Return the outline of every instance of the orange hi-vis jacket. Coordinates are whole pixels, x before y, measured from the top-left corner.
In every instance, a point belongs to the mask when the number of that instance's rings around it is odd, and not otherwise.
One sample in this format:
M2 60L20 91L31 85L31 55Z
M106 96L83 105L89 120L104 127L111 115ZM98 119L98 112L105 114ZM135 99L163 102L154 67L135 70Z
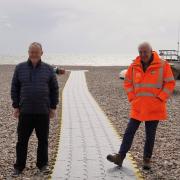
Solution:
M170 66L167 61L160 59L157 53L153 51L153 60L145 72L144 72L142 67L141 58L138 56L130 66L126 74L124 82L124 88L127 93L128 97L131 107L130 117L140 121L164 120L167 118L166 103L167 100L172 93L175 87L175 82L173 74Z

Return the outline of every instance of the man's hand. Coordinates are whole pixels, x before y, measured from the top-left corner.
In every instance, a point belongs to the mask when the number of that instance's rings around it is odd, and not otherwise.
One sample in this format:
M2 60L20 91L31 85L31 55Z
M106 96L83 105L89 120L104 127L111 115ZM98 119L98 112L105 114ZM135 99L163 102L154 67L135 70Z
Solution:
M54 109L50 109L50 115L49 113L50 119L51 119L55 117L55 114L56 110Z
M14 108L14 116L15 118L19 118L20 112L19 108Z
M156 97L159 101L163 102L163 100L158 97Z

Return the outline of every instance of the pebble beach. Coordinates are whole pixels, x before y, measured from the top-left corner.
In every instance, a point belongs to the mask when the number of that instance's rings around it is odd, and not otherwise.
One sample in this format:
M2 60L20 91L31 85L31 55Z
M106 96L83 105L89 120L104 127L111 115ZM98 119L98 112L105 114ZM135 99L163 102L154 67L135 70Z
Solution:
M180 82L177 81L176 89L174 94L168 102L168 107L169 119L166 121L159 124L156 141L154 149L153 162L153 166L152 170L148 172L141 170L144 139L144 124L142 123L136 134L131 151L131 153L136 161L141 172L146 180L174 180L179 179L180 173L180 110ZM127 100L126 94L123 89L123 80L119 80L119 72L125 67L69 67L64 68L66 69L82 69L87 70L86 75L88 87L91 93L112 123L121 137L122 137L128 122L129 114L129 104ZM13 71L15 66L13 65L1 65L0 68L0 147L1 151L0 162L0 180L8 179L12 179L11 175L13 168L13 164L15 160L15 147L17 139L16 131L18 120L13 118L10 95L10 88ZM33 179L48 179L48 175L46 176L37 173L36 162L36 155L37 141L34 132L29 142L29 147L27 165L26 169L24 171L22 176L15 179L24 179L28 180ZM60 102L57 111L57 117L51 120L50 126L49 143L49 165L52 170L57 149L60 127L61 105L61 95L60 97ZM69 75L68 71L64 76L58 76L58 80L60 88L60 95Z

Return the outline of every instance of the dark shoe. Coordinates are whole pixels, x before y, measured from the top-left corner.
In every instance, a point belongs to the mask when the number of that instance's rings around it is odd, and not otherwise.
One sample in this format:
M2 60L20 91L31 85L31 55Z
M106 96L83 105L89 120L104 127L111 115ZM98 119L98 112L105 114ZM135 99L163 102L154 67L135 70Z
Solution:
M123 157L119 154L115 154L113 155L110 154L107 156L107 160L111 162L112 162L120 167L122 167L122 164L125 157Z
M150 158L144 158L143 163L143 169L146 170L150 170L151 168L151 163Z
M17 177L21 175L22 173L22 171L17 169L14 169L12 176L13 177Z
M50 174L51 172L51 171L48 166L49 165L46 165L41 168L39 168L40 172L44 174Z

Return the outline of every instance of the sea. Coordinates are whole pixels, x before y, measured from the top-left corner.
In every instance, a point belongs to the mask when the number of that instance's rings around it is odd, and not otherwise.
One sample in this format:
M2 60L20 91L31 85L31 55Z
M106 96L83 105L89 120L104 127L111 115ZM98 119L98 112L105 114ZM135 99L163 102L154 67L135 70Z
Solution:
M65 66L63 65L76 66L126 66L130 64L135 57L134 55L123 55L115 54L102 55L84 54L44 54L42 58L43 61L52 65L60 65ZM29 58L28 57L27 55L0 55L0 64L17 64L21 62L25 61Z

